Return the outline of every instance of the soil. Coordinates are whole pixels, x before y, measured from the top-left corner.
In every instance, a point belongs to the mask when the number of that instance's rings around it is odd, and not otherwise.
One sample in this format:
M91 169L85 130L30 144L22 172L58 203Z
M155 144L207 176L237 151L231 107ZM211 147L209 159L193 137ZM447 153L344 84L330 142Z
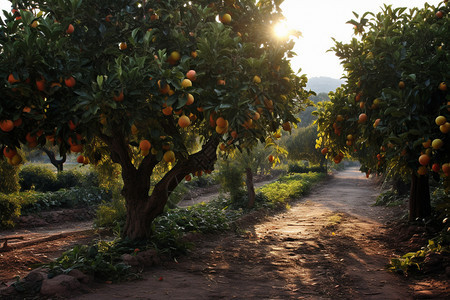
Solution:
M193 236L196 246L190 254L162 264L143 273L143 280L116 284L98 283L90 286L87 294L73 293L74 299L260 299L450 299L449 280L443 272L420 278L409 278L386 271L385 267L391 257L404 253L404 248L410 251L419 250L426 238L422 233L415 234L412 239L399 239L400 232L393 221L399 219L404 213L404 209L371 206L380 191L373 180L367 180L355 167L338 173L315 188L311 194L292 203L289 210L269 215L261 211L251 214L239 221L237 231L223 234ZM9 279L19 272L26 272L29 264L56 256L65 248L76 242L84 242L95 237L92 232L82 231L48 243L44 242L0 254L0 280Z

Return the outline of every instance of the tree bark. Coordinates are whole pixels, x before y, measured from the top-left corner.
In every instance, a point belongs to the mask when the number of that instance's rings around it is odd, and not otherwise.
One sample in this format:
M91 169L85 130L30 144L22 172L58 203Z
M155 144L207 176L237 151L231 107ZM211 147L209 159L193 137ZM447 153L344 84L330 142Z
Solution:
M185 159L180 159L177 163L155 186L149 197L150 183L150 177L157 162L156 157L150 154L146 157L137 170L129 161L129 155L126 155L128 147L124 142L113 142L112 147L112 157L122 165L122 175L124 183L124 187L122 193L125 198L127 211L126 223L123 232L123 236L133 240L137 240L148 239L151 235L151 225L154 219L164 211L164 208L171 193L184 178L187 174L202 170L212 170L217 159L216 150L219 139L213 137L203 146L202 150L194 154L190 155Z
M414 170L412 174L410 195L409 204L409 221L413 221L427 217L431 214L431 208L429 186L429 179L428 175L424 175L418 176Z
M54 152L49 150L46 148L41 148L47 155L49 158L51 163L57 168L57 172L59 173L63 171L63 164L65 163L66 159L66 154L63 154L62 158L58 160L56 159L55 154Z
M253 180L253 176L252 169L249 167L247 167L246 170L246 182L248 197L248 208L253 208L255 203L255 192Z

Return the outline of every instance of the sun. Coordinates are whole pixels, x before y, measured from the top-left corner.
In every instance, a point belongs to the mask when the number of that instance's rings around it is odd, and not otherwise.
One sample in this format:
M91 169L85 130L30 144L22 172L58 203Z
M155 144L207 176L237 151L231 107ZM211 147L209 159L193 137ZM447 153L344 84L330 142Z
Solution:
M282 39L288 37L290 33L290 30L288 26L285 22L276 23L273 29L275 36Z

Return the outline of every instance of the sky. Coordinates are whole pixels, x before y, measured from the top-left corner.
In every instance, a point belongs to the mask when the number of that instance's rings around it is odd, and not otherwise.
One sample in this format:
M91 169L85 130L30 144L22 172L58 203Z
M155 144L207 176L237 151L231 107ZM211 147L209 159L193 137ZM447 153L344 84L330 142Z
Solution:
M337 41L348 42L353 38L353 26L345 23L349 20L354 18L352 11L356 12L360 15L367 11L375 12L379 12L384 3L390 4L394 7L423 7L425 1L413 0L302 0L284 0L282 7L286 20L288 26L302 33L302 37L296 40L294 51L298 55L292 59L291 64L295 72L302 68L301 74L305 74L309 77L317 77L324 76L339 79L343 74L343 70L337 57L331 52L327 52L334 44L331 38L334 37ZM4 0L0 0L0 9L10 10L10 1ZM429 4L436 5L442 1L439 0L428 0Z

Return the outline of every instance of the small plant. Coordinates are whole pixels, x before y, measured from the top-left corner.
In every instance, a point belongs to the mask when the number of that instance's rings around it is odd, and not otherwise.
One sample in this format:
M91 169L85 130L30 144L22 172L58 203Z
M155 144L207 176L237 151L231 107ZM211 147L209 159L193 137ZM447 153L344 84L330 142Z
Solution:
M383 206L392 207L402 205L404 202L404 197L400 196L396 190L387 190L379 195L376 199L375 206Z
M55 173L45 167L33 165L29 165L23 167L19 174L19 182L22 190L28 190L33 189L37 191L45 192L50 191L54 191L58 190L57 177Z
M20 205L13 196L9 195L1 194L0 192L0 228L9 228L14 226L15 225L14 220L20 216L20 211L21 207Z

